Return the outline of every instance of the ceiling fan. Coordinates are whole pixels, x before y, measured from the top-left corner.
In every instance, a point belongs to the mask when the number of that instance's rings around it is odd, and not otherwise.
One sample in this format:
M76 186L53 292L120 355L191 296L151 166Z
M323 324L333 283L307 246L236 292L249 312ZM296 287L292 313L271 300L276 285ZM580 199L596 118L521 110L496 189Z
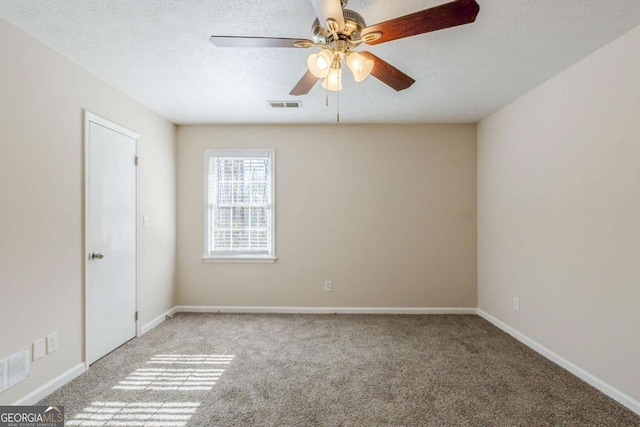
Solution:
M373 45L438 30L449 28L474 22L479 11L479 6L476 0L457 0L370 26L366 25L362 16L356 12L344 8L349 0L311 0L317 16L312 25L312 39L230 36L211 36L210 42L219 47L261 47L304 48L317 47L322 51L310 55L307 62L308 70L289 94L296 96L307 94L320 79L324 79L322 86L328 90L338 91L342 89L342 61L345 60L356 81L362 81L370 74L397 91L403 90L411 86L415 80L398 69L368 51L358 52L353 50L362 43Z

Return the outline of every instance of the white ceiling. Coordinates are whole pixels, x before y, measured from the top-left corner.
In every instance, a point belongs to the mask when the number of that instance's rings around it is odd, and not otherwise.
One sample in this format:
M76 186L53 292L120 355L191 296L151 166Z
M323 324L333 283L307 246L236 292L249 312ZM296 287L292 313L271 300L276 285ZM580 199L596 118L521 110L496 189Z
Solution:
M329 107L324 106L326 91L318 84L307 96L293 97L288 93L305 72L309 49L219 48L209 43L209 35L232 35L309 38L315 11L308 0L0 0L0 16L32 35L123 91L174 123L333 123L336 119L336 93L330 92ZM475 122L500 108L619 36L640 24L640 2L636 0L478 0L480 11L476 23L359 49L370 51L416 79L416 83L406 91L396 92L371 76L359 84L346 78L339 100L341 123ZM350 0L347 7L360 13L370 25L447 2L443 0ZM272 110L267 107L267 100L302 100L303 109Z

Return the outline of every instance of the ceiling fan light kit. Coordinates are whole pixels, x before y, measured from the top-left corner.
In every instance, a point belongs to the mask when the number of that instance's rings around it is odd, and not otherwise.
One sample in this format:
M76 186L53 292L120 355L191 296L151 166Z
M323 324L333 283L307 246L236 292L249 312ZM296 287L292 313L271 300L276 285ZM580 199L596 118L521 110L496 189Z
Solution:
M309 71L315 76L319 78L324 78L328 75L331 65L333 61L333 52L329 49L324 49L318 53L311 54L308 58L307 63Z
M211 36L210 41L215 45L221 47L263 47L306 48L315 47L323 49L309 56L307 62L308 70L292 90L290 95L306 95L320 79L324 79L322 87L328 90L337 91L342 90L342 72L341 61L345 58L348 67L352 73L356 82L363 81L370 74L396 91L405 90L416 81L393 66L367 51L357 52L353 50L362 43L373 45L412 36L471 23L475 21L480 8L476 0L457 0L367 27L364 18L355 11L344 9L348 0L311 0L317 17L312 25L312 40L305 39L231 36Z
M356 82L364 80L371 72L374 65L373 61L355 52L347 52L336 51L329 49L323 49L321 52L312 54L308 57L307 63L309 71L316 77L320 79L325 79L321 86L326 89L336 91L342 90L342 84L338 83L341 78L341 62L343 57L347 56L347 66L351 71Z
M323 81L324 82L320 85L324 88L331 91L339 91L343 89L342 82L342 70L339 68L331 68L328 75Z
M350 52L347 56L347 64L349 68L353 74L356 82L360 82L364 80L370 74L373 69L374 64L372 60L366 58L356 52Z

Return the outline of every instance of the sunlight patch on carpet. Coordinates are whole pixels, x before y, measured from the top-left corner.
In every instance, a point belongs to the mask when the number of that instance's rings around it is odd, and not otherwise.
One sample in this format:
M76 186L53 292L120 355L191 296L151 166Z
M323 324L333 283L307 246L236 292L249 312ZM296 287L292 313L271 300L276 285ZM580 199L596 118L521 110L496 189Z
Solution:
M146 363L151 364L196 364L200 365L207 364L230 364L236 356L234 355L187 355L164 354L152 356L151 360Z
M98 401L92 403L71 420L66 421L66 425L71 426L141 427L184 427L200 405L198 402L175 402L171 403L151 402L140 403L122 402L104 402Z
M223 369L179 369L157 368L150 368L148 369L139 369L127 377L117 385L113 387L114 389L129 390L169 390L178 391L211 390L213 386L225 370Z

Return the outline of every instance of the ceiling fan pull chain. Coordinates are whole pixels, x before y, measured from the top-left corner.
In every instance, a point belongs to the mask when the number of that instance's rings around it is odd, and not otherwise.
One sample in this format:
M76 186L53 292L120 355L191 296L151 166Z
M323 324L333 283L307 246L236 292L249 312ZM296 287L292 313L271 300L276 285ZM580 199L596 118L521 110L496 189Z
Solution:
M337 123L341 122L340 121L340 95L339 97L340 91L338 91L336 92L337 100ZM339 73L337 80L338 84L338 87L340 87L340 82L341 76Z
M325 92L325 107L328 107L329 105L329 85L326 85Z

